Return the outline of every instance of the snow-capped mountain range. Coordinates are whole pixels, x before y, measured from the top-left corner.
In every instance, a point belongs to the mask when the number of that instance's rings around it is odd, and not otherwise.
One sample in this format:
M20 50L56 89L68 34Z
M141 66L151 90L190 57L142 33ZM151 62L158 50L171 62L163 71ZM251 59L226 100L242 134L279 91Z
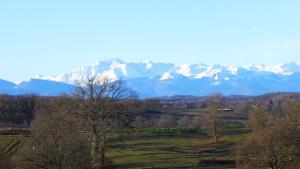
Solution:
M137 92L140 97L152 97L178 95L206 95L215 92L220 92L226 95L256 95L271 92L287 91L294 92L300 92L300 63L293 62L273 66L261 65L248 65L244 66L224 65L188 64L158 63L154 63L150 61L130 63L125 62L119 59L111 59L109 60L99 61L94 64L68 71L56 76L44 76L40 75L27 81L16 84L2 80L0 83L0 92L11 94L35 93L43 95L57 95L63 92L69 93L73 90L76 83L83 81L88 77L92 76L101 79L106 77L112 80L123 79L131 89Z

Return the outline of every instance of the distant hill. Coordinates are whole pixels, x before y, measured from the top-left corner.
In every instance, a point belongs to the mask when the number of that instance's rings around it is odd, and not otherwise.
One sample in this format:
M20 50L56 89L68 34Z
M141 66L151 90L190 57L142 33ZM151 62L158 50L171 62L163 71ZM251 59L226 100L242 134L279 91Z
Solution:
M46 96L56 96L64 93L68 94L72 94L73 90L75 89L75 85L67 84L62 82L58 82L46 80L34 79L30 79L32 80L22 82L18 84L11 83L6 81L0 80L0 92L3 93L12 95L27 94L34 94Z

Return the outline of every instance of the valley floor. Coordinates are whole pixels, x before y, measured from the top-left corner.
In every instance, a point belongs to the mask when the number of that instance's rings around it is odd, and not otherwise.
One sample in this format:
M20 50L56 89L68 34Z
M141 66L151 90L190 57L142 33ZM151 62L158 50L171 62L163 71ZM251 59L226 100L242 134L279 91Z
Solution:
M224 131L223 136L219 138L219 143L215 143L212 138L201 132L180 132L176 129L173 131L165 131L158 128L157 132L151 130L143 131L145 130L137 131L128 131L128 133L119 134L111 137L109 141L109 144L106 155L113 168L122 169L228 169L235 168L234 157L232 150L233 146L244 137L246 131L240 131L230 130ZM12 139L24 139L24 136L9 135L11 136L4 135L0 135L0 146L6 144Z
M161 169L197 169L203 168L218 169L225 168L223 169L235 168L234 159L232 149L236 142L237 142L244 136L231 134L220 137L219 143L215 143L212 138L196 133L192 134L184 133L158 133L154 134L136 134L120 136L111 142L108 157L116 168L123 169L127 168L134 169L148 169L152 168Z

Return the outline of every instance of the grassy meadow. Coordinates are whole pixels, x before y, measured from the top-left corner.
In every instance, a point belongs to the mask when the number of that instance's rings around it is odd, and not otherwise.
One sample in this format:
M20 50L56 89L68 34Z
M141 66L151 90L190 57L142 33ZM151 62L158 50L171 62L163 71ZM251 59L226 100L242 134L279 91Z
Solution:
M215 143L213 138L207 134L210 133L203 128L188 129L184 128L153 128L133 129L125 130L117 134L113 134L109 136L106 152L106 157L111 164L111 168L122 169L224 169L230 169L235 168L233 149L234 145L242 139L249 132L249 128L244 125L225 125L218 129L220 134L218 143ZM22 142L26 140L26 136L22 135L8 134L6 135L0 135L0 147L9 144L12 140ZM193 115L194 112L188 112Z
M148 129L129 131L116 135L110 136L107 153L107 157L112 164L113 168L122 169L183 169L217 169L224 168L228 169L235 168L233 155L232 152L232 147L244 137L245 130L241 129L234 129L230 128L223 130L223 135L219 137L219 142L215 143L213 139L203 132L195 130L193 131L182 129ZM0 135L0 146L7 145L12 140L18 140L22 141L26 138L21 135Z
M115 168L122 169L128 168L133 169L153 169L151 168L162 169L166 168L181 169L205 168L216 169L225 168L229 169L235 167L232 149L234 145L244 137L244 133L248 131L244 129L234 129L230 128L223 130L224 135L219 138L219 142L215 143L213 139L203 132L195 131L186 131L178 129L170 130L171 131L152 129L155 131L137 131L120 134L116 136L111 137L107 154L107 156Z

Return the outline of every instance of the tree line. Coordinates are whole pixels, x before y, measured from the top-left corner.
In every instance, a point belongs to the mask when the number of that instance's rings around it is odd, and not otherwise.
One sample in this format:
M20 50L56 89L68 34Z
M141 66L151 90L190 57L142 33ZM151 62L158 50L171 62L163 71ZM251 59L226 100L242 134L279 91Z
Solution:
M12 96L3 94L1 95L0 96L0 124L4 125L5 124L17 124L21 125L28 126L30 125L34 117L34 111L36 107L37 101L37 97L34 95L28 95Z

